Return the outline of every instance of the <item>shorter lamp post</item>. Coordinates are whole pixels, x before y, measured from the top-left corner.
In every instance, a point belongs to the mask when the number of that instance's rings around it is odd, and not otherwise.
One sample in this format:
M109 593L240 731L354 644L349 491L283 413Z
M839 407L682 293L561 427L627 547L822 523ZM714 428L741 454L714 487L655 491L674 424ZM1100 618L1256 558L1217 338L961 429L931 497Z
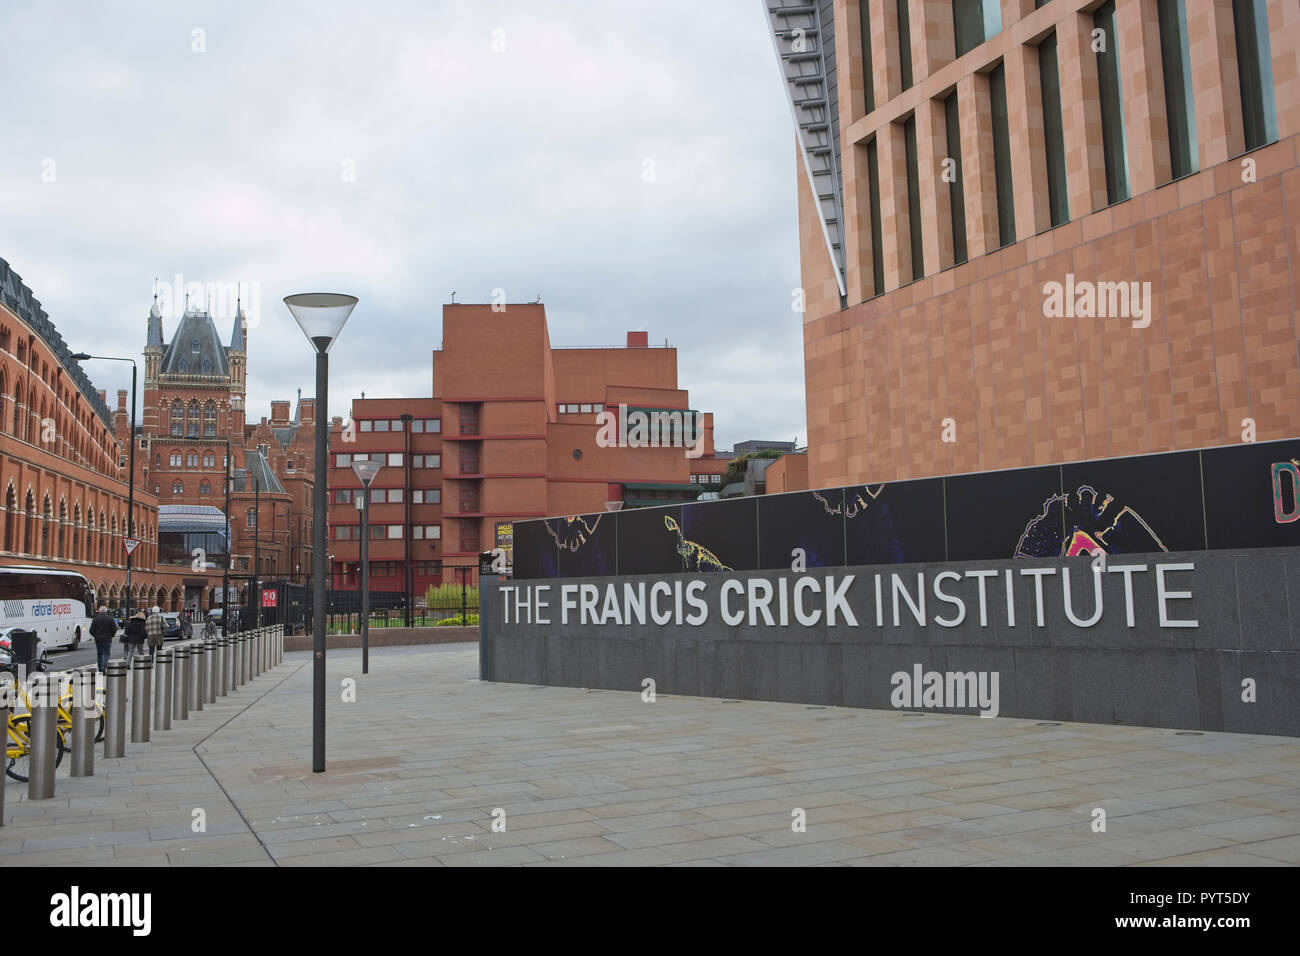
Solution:
M360 548L361 570L361 618L362 670L363 674L368 674L368 638L370 605L368 559L369 525L369 491L373 481L382 467L381 462L373 460L353 461L351 466L362 484L361 525L361 543Z

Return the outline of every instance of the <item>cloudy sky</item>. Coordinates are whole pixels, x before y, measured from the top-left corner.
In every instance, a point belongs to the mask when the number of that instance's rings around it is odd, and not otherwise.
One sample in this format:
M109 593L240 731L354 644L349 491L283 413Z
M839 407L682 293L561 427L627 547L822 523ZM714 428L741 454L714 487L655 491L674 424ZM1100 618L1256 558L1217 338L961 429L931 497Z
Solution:
M619 345L630 328L679 347L679 385L690 390L693 407L715 411L719 445L750 438L805 439L801 343L790 292L798 283L793 130L758 0L665 0L652 4L604 0L436 0L432 2L96 2L10 5L0 83L5 91L5 149L0 152L0 254L23 277L73 349L139 356L155 275L169 292L180 282L246 283L257 322L251 334L249 416L269 414L269 400L313 389L312 355L280 300L294 291L347 291L362 300L332 355L332 414L345 414L351 396L431 395L429 351L439 345L443 302L488 302L499 287L510 302L543 299L555 345ZM130 382L117 366L87 363L92 379L111 393Z

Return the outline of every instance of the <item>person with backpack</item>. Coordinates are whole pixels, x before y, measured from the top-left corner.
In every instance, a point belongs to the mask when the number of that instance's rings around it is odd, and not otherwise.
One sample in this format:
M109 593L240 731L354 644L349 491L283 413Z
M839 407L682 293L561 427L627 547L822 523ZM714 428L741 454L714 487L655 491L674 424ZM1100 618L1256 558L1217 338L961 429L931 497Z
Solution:
M125 660L129 666L134 657L142 654L146 637L146 619L143 611L137 611L126 623L122 639L125 646Z
M100 606L89 627L90 633L96 644L98 671L104 674L111 651L111 644L117 632L117 625L116 621L105 606Z

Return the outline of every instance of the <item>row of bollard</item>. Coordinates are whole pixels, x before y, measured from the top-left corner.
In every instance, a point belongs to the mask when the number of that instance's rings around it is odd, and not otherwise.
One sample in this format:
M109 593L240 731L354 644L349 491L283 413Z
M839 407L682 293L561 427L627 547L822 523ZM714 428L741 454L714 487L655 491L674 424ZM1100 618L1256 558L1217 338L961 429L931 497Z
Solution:
M131 661L115 660L108 662L105 673L104 734L104 758L120 758L126 755L128 699L130 704L130 742L149 743L152 731L169 731L174 721L183 721L282 662L284 647L284 626L272 626L221 637L197 639L157 650L152 658L141 655ZM55 758L57 749L59 689L54 675L39 673L30 677L31 716L28 728L30 749L28 799L49 799L55 796ZM72 777L94 775L95 711L98 672L93 666L73 672L71 723ZM4 787L0 783L0 826L4 819ZM0 709L0 720L8 727L8 701Z

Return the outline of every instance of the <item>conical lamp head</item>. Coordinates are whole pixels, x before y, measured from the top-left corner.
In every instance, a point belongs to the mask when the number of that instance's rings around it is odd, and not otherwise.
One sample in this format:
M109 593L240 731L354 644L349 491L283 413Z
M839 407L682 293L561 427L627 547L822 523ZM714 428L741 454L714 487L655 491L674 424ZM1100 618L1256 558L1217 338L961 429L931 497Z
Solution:
M357 297L345 294L323 293L309 293L287 296L284 302L306 336L318 352L327 352L337 338L358 301Z
M382 463L374 460L367 460L365 461L354 461L351 466L357 476L367 489L382 467Z

